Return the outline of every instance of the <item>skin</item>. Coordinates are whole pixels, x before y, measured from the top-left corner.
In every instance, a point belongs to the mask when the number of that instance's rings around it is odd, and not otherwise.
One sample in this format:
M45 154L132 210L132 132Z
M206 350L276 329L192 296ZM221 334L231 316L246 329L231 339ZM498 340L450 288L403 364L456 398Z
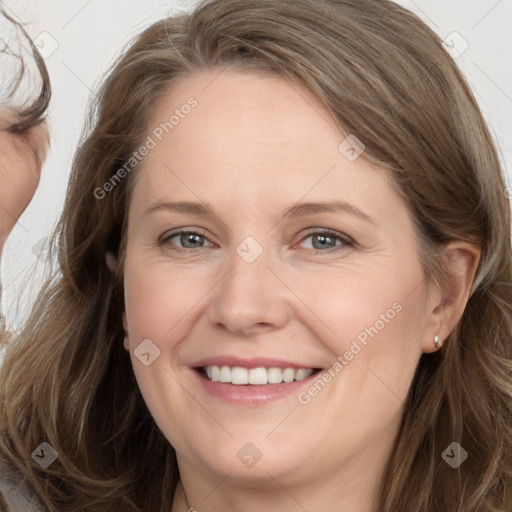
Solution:
M48 151L48 134L46 124L42 123L18 133L9 133L8 128L14 123L15 119L9 111L0 109L0 248L0 252L7 237L32 198L39 183L42 167Z
M433 336L445 339L463 313L479 257L478 250L464 243L452 243L447 249L452 276L444 292L425 279L410 212L394 188L391 174L360 157L351 163L337 148L346 137L320 102L306 89L273 76L232 70L193 73L174 86L154 113L147 135L193 95L199 105L146 156L137 175L130 204L125 265L125 341L142 394L158 426L176 449L181 477L172 511L241 511L312 511L377 512L377 487L398 430L405 398L421 353L436 351ZM295 394L261 406L229 404L205 392L190 365L199 359L213 356L270 357L294 361L310 367L327 369L350 348L352 341L397 302L403 307L321 392L303 406ZM284 217L282 212L298 202L344 201L373 218L370 222L345 211L312 213L298 218ZM161 209L145 214L152 205L159 202L208 202L216 216L206 216ZM163 236L183 226L200 230L202 246L181 253L180 236L158 245ZM331 229L353 240L353 244L334 238L334 248L315 249L308 228ZM249 264L236 253L238 244L251 235L264 250L257 260ZM134 349L146 338L160 349L160 356L147 367L134 356ZM248 441L256 446L262 458L248 469L236 455Z

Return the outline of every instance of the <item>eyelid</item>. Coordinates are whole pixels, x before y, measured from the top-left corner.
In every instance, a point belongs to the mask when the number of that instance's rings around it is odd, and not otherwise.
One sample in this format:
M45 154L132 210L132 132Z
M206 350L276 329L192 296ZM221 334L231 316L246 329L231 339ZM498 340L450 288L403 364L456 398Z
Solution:
M301 237L299 241L295 245L299 244L311 236L317 234L330 236L339 239L342 243L336 246L329 249L323 250L316 249L317 252L322 252L327 253L342 249L344 247L348 247L355 246L356 242L349 236L339 231L328 228L315 227L313 228L308 228L306 231L307 234Z
M192 227L185 227L181 228L176 228L170 231L166 232L158 238L158 245L162 245L168 242L170 239L182 234L196 234L201 236L205 238L210 244L215 245L210 239L204 230L200 228ZM196 250L198 249L181 248L177 248L184 251L189 250Z
M308 235L315 234L329 234L335 236L337 236L347 242L355 243L353 239L344 233L330 228L314 227L312 228L307 228L307 231Z
M306 229L306 232L295 245L299 244L311 236L317 234L330 236L338 239L343 243L332 248L325 250L315 250L318 252L331 252L347 246L353 246L357 244L351 237L342 232L328 228L314 227ZM181 228L176 228L161 235L158 240L158 245L163 245L169 241L170 239L182 234L195 234L202 237L212 245L216 245L203 229L195 227L183 227ZM206 247L201 247L193 249L176 247L177 250L184 251L195 251Z

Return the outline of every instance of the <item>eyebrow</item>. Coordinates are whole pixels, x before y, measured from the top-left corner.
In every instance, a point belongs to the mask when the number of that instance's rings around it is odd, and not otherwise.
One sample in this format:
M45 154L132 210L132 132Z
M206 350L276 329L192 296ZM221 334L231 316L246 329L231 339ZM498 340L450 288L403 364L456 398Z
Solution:
M284 210L281 218L298 218L320 213L346 213L371 223L376 224L375 219L358 208L350 204L343 201L334 201L336 202L304 203L298 203ZM212 217L216 216L214 209L207 203L190 202L186 201L178 202L172 202L160 201L152 205L144 212L144 216L155 211L164 210L195 215L199 216Z

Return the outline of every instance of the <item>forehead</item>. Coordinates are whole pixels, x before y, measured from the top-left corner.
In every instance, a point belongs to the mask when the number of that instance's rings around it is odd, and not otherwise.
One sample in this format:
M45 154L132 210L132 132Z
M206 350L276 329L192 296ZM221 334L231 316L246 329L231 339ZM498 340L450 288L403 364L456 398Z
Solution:
M183 200L214 195L230 195L233 201L245 202L260 199L285 198L298 200L307 194L309 201L328 194L335 200L343 191L343 200L349 200L365 191L367 195L378 194L380 189L389 187L390 175L383 179L384 169L378 169L363 158L348 160L344 143L347 136L325 106L305 87L272 74L237 70L211 70L192 74L174 84L156 107L148 124L147 135L155 140L155 146L144 159L141 166L136 188L146 201L165 198L168 193L182 193L189 196Z
M192 74L173 85L164 99L158 105L149 123L150 129L168 121L182 109L181 117L172 119L172 130L164 135L165 139L184 149L194 143L205 150L223 155L227 145L233 152L245 148L246 153L252 149L261 157L276 153L279 149L286 150L289 145L306 144L304 151L314 147L317 151L336 150L341 131L325 106L310 92L299 84L273 74L240 70L212 70ZM189 128L191 124L208 138L191 137ZM196 106L189 111L185 104L192 98L197 102ZM325 139L327 132L333 141Z

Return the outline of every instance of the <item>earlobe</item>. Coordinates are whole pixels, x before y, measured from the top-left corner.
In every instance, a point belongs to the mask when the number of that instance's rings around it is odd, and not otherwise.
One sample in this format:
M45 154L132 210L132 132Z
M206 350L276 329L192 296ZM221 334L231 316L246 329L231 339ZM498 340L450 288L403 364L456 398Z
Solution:
M108 250L105 254L105 262L108 268L111 272L115 272L117 265L117 260L113 253ZM127 325L126 314L123 310L122 319L122 323L125 334L123 344L126 351L129 351L129 341L128 330Z
M127 322L126 313L127 312L123 311L122 316L122 323L124 331L125 336L124 337L124 342L123 342L125 350L129 352L130 351L129 340L128 329Z
M105 254L105 262L110 271L115 272L117 265L117 260L112 252L108 251Z
M473 245L465 242L452 242L444 248L442 265L443 269L442 280L437 287L436 302L432 307L430 321L426 322L427 330L422 348L424 353L434 352L439 349L456 326L462 316L469 299L479 262L481 253L479 249Z

